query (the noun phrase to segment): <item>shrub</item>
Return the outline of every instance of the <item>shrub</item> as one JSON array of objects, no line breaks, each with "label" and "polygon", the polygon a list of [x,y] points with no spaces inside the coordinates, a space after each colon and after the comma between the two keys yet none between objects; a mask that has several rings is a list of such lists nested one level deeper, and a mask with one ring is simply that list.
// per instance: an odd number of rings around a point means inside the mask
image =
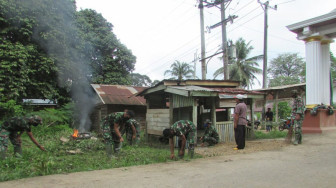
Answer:
[{"label": "shrub", "polygon": [[9,100],[6,102],[1,102],[0,100],[0,121],[2,121],[10,117],[15,116],[20,116],[25,113],[21,105],[16,104],[16,101],[14,100]]},{"label": "shrub", "polygon": [[35,112],[30,113],[30,114],[39,115],[43,120],[43,125],[47,127],[57,125],[64,125],[66,124],[71,126],[73,121],[73,105],[74,104],[70,103],[58,109],[46,109]]},{"label": "shrub", "polygon": [[281,102],[279,102],[278,105],[278,114],[280,119],[286,119],[289,115],[290,117],[291,112],[291,108],[288,103],[289,102],[283,101]]}]

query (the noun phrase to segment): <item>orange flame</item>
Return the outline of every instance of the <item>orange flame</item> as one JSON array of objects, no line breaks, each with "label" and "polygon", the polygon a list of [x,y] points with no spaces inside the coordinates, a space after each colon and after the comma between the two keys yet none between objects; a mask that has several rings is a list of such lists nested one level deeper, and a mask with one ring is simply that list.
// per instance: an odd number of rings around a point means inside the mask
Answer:
[{"label": "orange flame", "polygon": [[78,136],[78,130],[76,129],[74,129],[74,132],[72,136],[73,138],[77,138]]}]

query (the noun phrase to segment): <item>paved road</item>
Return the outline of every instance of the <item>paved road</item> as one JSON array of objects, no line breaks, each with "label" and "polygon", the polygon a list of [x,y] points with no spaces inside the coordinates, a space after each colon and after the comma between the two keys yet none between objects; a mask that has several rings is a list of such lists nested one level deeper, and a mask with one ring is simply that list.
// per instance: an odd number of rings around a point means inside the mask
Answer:
[{"label": "paved road", "polygon": [[289,146],[277,151],[269,151],[246,154],[243,152],[233,155],[208,158],[189,161],[172,162],[163,164],[158,164],[106,170],[75,173],[64,175],[54,175],[38,177],[0,183],[0,187],[20,187],[31,188],[46,187],[50,188],[69,187],[128,187],[172,187],[176,188],[181,187],[216,187],[220,188],[225,187],[257,187],[259,188],[282,187],[286,188],[291,187],[317,188],[315,187],[336,187],[336,133],[332,133],[319,135],[304,135],[304,144],[297,146]]}]

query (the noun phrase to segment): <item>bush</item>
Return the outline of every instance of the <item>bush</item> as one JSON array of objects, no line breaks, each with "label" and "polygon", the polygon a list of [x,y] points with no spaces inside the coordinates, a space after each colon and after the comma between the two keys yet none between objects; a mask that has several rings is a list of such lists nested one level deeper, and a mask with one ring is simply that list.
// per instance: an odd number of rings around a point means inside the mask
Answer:
[{"label": "bush", "polygon": [[291,115],[291,110],[292,110],[288,103],[289,102],[283,101],[281,102],[279,102],[278,105],[278,114],[280,119],[285,119]]},{"label": "bush", "polygon": [[16,104],[16,101],[14,100],[10,100],[6,102],[1,102],[0,100],[0,121],[2,121],[10,117],[15,116],[20,116],[25,113],[21,105]]},{"label": "bush", "polygon": [[71,103],[68,104],[59,109],[46,109],[35,112],[30,113],[29,115],[35,114],[33,115],[39,115],[43,120],[43,126],[48,126],[46,127],[57,125],[64,125],[66,124],[71,126],[73,121],[73,104]]}]

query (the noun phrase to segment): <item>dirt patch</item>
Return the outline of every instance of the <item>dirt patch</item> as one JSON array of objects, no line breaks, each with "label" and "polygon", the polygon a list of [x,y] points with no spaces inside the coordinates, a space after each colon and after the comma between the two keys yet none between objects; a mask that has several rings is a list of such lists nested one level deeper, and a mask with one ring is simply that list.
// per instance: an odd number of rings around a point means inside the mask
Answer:
[{"label": "dirt patch", "polygon": [[245,149],[241,150],[233,150],[233,149],[236,145],[235,146],[235,142],[225,143],[220,143],[214,146],[208,147],[197,147],[195,151],[196,153],[201,155],[205,157],[217,156],[221,156],[237,154],[244,153],[252,153],[260,151],[267,151],[278,150],[283,149],[281,148],[291,145],[286,143],[284,139],[262,139],[264,140],[260,140],[246,141],[246,144]]}]

